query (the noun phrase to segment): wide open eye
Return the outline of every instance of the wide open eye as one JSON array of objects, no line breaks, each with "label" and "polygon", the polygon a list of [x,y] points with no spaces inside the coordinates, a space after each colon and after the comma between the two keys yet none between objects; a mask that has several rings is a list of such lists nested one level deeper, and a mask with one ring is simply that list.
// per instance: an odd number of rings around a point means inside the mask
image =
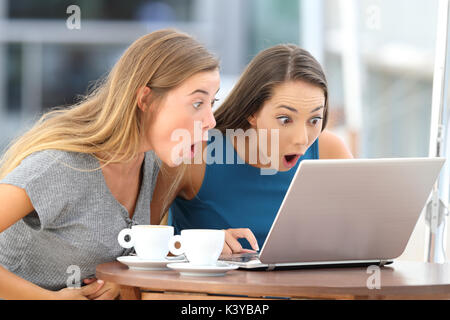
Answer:
[{"label": "wide open eye", "polygon": [[282,116],[277,118],[280,122],[283,125],[285,125],[291,122],[292,122],[291,118],[287,116]]},{"label": "wide open eye", "polygon": [[220,100],[221,99],[215,98],[216,99],[212,100],[211,105],[211,107],[213,107],[215,103],[216,102]]},{"label": "wide open eye", "polygon": [[202,104],[202,102],[196,102],[192,104],[195,109],[198,109]]},{"label": "wide open eye", "polygon": [[318,117],[316,117],[310,120],[310,121],[313,126],[315,126],[320,123],[320,121],[324,118]]}]

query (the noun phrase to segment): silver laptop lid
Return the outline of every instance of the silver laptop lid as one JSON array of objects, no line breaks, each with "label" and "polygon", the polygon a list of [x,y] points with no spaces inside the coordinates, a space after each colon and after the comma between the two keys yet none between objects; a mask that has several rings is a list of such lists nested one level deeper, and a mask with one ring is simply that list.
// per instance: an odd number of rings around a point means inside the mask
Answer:
[{"label": "silver laptop lid", "polygon": [[260,262],[268,264],[292,262],[307,262],[361,260],[387,260],[396,258],[402,254],[428,198],[445,160],[444,158],[406,158],[402,159],[362,159],[340,160],[303,160],[300,164],[282,203],[260,254]]}]

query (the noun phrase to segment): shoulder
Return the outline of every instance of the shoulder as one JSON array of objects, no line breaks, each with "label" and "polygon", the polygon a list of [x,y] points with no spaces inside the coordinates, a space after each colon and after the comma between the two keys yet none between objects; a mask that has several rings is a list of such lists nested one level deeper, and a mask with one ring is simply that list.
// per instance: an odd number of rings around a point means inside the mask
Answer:
[{"label": "shoulder", "polygon": [[319,159],[346,159],[353,158],[353,156],[343,140],[338,135],[327,130],[324,130],[318,138],[319,142]]},{"label": "shoulder", "polygon": [[87,154],[50,149],[48,150],[38,151],[31,154],[22,160],[21,163],[4,178],[0,183],[12,184],[24,189],[28,186],[48,184],[52,184],[60,186],[69,181],[75,181],[80,173],[85,171],[94,170],[98,165],[93,157]]},{"label": "shoulder", "polygon": [[[61,171],[62,168],[66,168],[69,166],[76,166],[79,161],[76,155],[69,152],[59,150],[49,149],[32,153],[23,159],[21,162],[11,173],[21,174],[28,179],[32,179],[37,176],[44,175],[48,171]],[[64,166],[65,163],[67,166]]]},{"label": "shoulder", "polygon": [[31,153],[30,155],[23,159],[20,165],[25,165],[29,164],[36,165],[48,166],[49,167],[55,162],[56,162],[65,156],[65,152],[58,150],[51,149],[47,150],[44,150]]},{"label": "shoulder", "polygon": [[47,150],[39,151],[31,154],[23,160],[21,164],[28,165],[39,166],[40,170],[43,167],[51,167],[56,168],[60,167],[85,170],[83,169],[93,169],[92,166],[97,164],[95,158],[89,154],[77,152],[70,152],[61,150],[49,149]]}]

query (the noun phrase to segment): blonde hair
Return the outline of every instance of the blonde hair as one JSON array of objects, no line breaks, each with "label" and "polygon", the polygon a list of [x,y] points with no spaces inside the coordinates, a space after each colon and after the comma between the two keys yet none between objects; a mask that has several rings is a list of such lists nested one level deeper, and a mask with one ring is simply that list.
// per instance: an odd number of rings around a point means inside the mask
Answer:
[{"label": "blonde hair", "polygon": [[[96,88],[78,103],[68,108],[54,110],[44,114],[31,129],[10,144],[0,161],[0,180],[17,167],[26,157],[35,152],[51,149],[91,154],[106,164],[130,161],[138,155],[143,130],[142,113],[137,106],[137,92],[140,87],[149,86],[152,90],[152,103],[162,99],[167,92],[181,84],[185,80],[198,72],[211,71],[219,67],[219,61],[199,43],[188,35],[171,29],[165,29],[150,33],[138,39],[127,49],[106,78],[97,84]],[[180,180],[179,176],[175,182]]]}]

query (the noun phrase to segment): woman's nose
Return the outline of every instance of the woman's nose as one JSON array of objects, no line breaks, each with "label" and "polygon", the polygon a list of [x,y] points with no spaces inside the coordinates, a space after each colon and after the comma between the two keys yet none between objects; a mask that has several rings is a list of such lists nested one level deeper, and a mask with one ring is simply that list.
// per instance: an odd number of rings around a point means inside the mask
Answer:
[{"label": "woman's nose", "polygon": [[305,128],[301,128],[298,132],[294,137],[294,143],[297,145],[308,145],[308,132],[306,126]]},{"label": "woman's nose", "polygon": [[211,109],[209,109],[203,119],[203,130],[207,131],[215,127],[216,125],[216,121],[214,117],[213,113]]}]

